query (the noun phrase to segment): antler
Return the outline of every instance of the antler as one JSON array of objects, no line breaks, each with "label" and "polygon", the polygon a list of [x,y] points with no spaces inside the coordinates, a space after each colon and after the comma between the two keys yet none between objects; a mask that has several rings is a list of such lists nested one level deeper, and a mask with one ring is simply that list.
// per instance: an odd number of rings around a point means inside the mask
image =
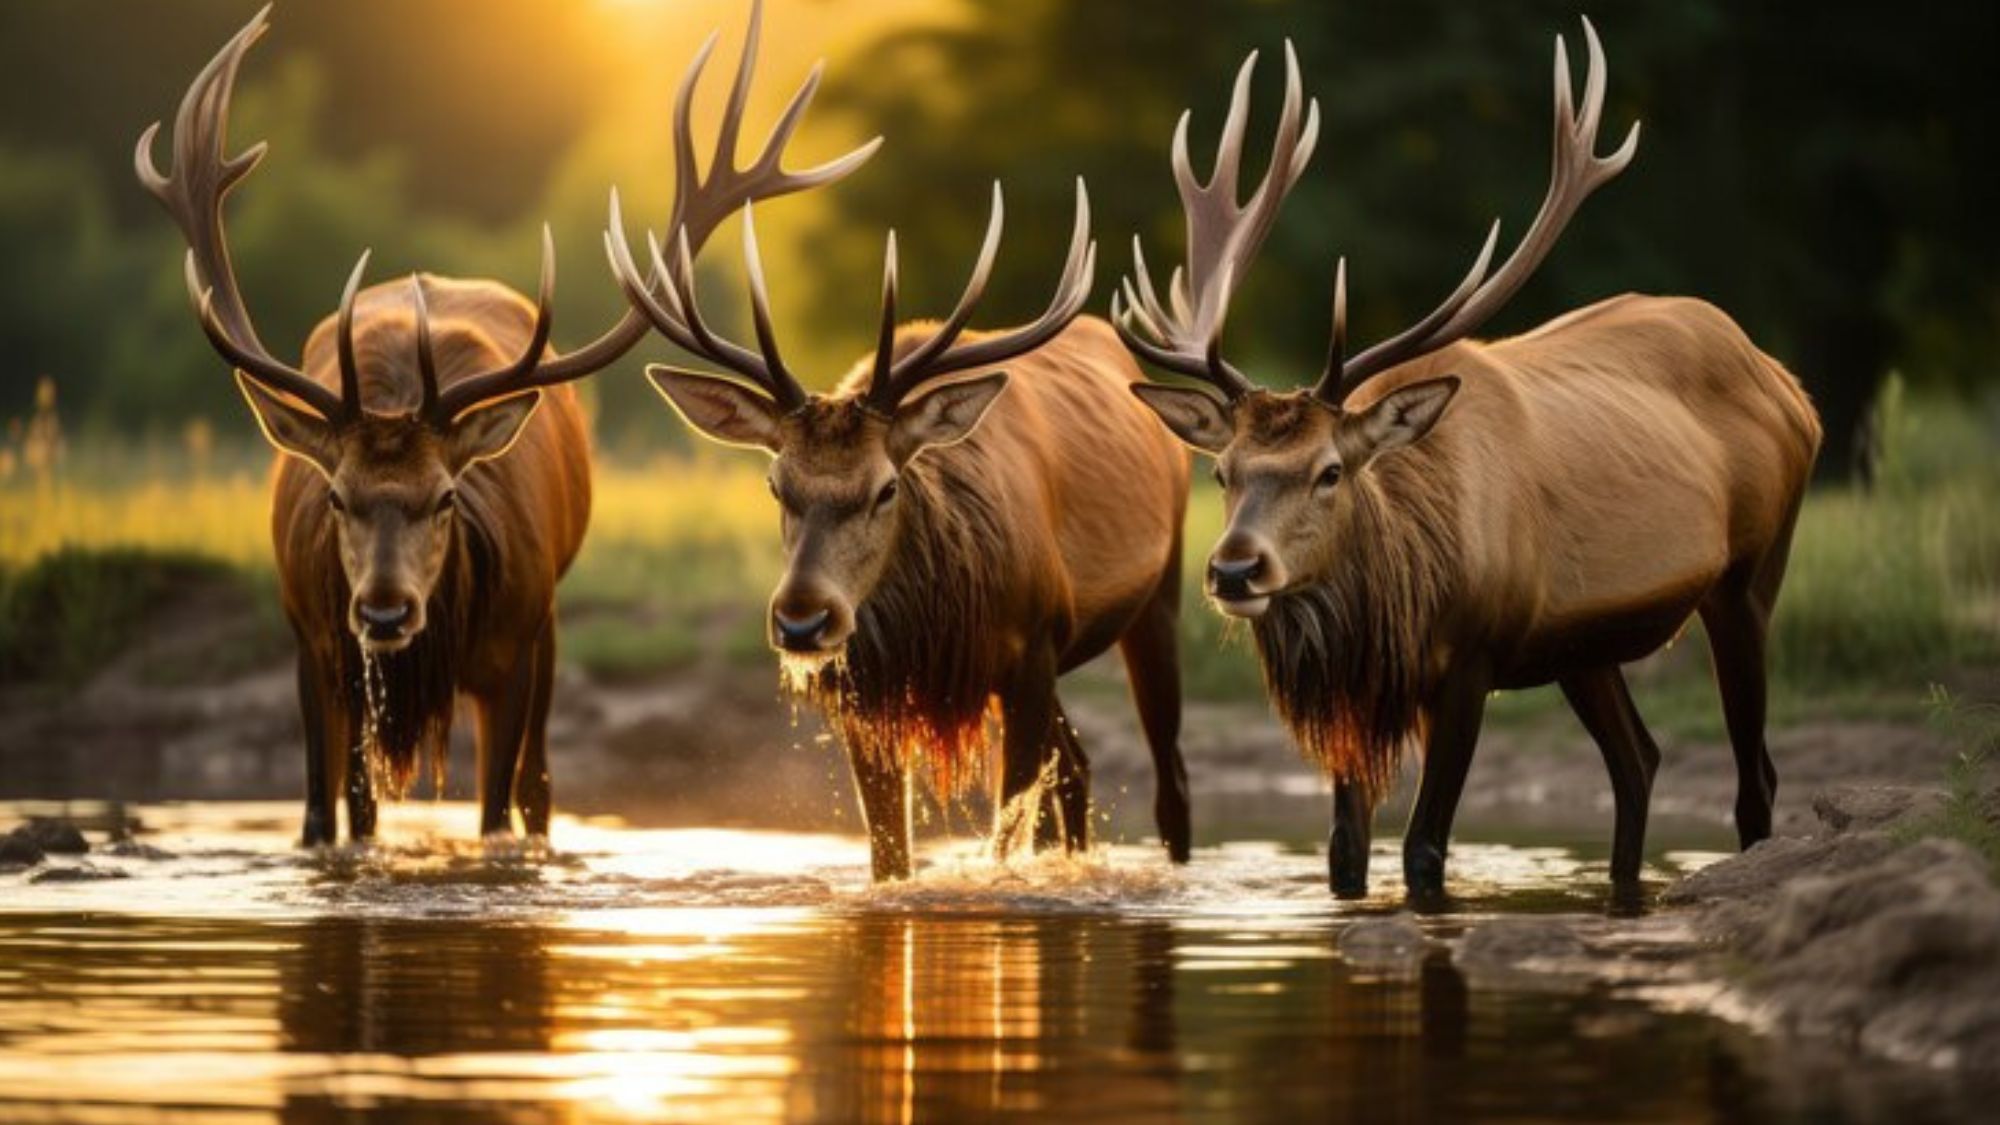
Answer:
[{"label": "antler", "polygon": [[[685,73],[676,94],[673,135],[676,171],[676,192],[668,227],[696,253],[724,218],[754,200],[773,198],[839,180],[864,163],[881,143],[878,137],[841,157],[801,172],[786,172],[781,166],[785,149],[819,85],[824,63],[816,64],[785,107],[757,158],[744,168],[735,167],[739,133],[752,82],[761,30],[762,0],[753,0],[746,37],[705,180],[694,150],[691,117],[692,94],[718,39],[712,32]],[[443,395],[444,407],[461,411],[476,402],[579,378],[614,362],[642,338],[648,329],[648,304],[667,271],[658,269],[643,279],[623,277],[622,266],[630,264],[616,190],[611,195],[611,226],[606,245],[631,304],[616,324],[596,341],[569,353],[540,359],[548,302],[537,325],[537,346],[510,367],[456,383]],[[552,271],[545,235],[544,294]]]},{"label": "antler", "polygon": [[1605,158],[1594,155],[1607,82],[1607,69],[1602,48],[1592,23],[1584,18],[1588,65],[1581,114],[1575,112],[1566,43],[1560,34],[1556,39],[1554,134],[1551,181],[1538,214],[1514,251],[1490,278],[1485,277],[1500,233],[1497,219],[1471,271],[1447,299],[1417,324],[1350,359],[1345,359],[1345,260],[1337,270],[1332,338],[1327,366],[1313,392],[1316,397],[1336,407],[1373,374],[1436,350],[1474,332],[1512,298],[1542,263],[1583,201],[1599,187],[1622,172],[1635,154],[1640,128],[1635,122],[1619,149]]},{"label": "antler", "polygon": [[1272,227],[1283,200],[1302,175],[1316,144],[1319,122],[1317,101],[1304,102],[1296,53],[1286,41],[1286,93],[1266,175],[1246,203],[1239,203],[1238,191],[1250,85],[1259,54],[1251,51],[1238,72],[1211,179],[1205,186],[1196,180],[1187,151],[1191,111],[1182,114],[1173,140],[1172,161],[1187,226],[1187,261],[1170,277],[1168,305],[1161,304],[1148,273],[1139,238],[1133,237],[1133,273],[1112,296],[1111,319],[1129,348],[1156,365],[1214,384],[1232,400],[1254,388],[1252,382],[1220,355],[1221,335],[1235,281],[1246,269]]},{"label": "antler", "polygon": [[998,181],[994,185],[988,226],[972,273],[952,313],[929,338],[897,360],[894,354],[897,290],[897,249],[893,230],[886,243],[881,328],[864,402],[877,412],[888,413],[920,385],[952,373],[997,364],[1043,345],[1073,321],[1087,299],[1094,275],[1096,248],[1089,236],[1090,215],[1087,191],[1082,178],[1077,179],[1076,209],[1065,265],[1048,307],[1034,322],[960,345],[955,343],[983,297],[997,253],[1004,222],[1003,196]]},{"label": "antler", "polygon": [[761,27],[761,0],[756,0],[752,12],[737,73],[718,131],[715,150],[704,178],[694,150],[691,110],[692,94],[718,38],[712,33],[688,68],[677,91],[674,122],[676,196],[667,229],[676,257],[671,266],[658,239],[649,233],[651,272],[641,276],[627,240],[618,193],[613,188],[605,243],[608,257],[631,306],[619,326],[634,325],[641,335],[649,322],[682,349],[703,355],[754,379],[779,399],[804,393],[781,363],[766,365],[750,352],[715,336],[700,320],[694,301],[692,262],[716,227],[735,210],[745,211],[745,258],[752,263],[753,296],[759,303],[759,339],[768,334],[768,310],[749,212],[753,203],[837,181],[869,159],[882,142],[878,137],[834,160],[795,174],[781,168],[783,152],[816,91],[824,73],[824,61],[816,63],[778,118],[760,155],[745,168],[735,167],[737,143],[754,68]]},{"label": "antler", "polygon": [[361,268],[358,264],[342,299],[342,394],[335,393],[300,370],[273,357],[259,339],[233,272],[222,213],[223,198],[257,166],[269,148],[261,141],[234,158],[225,155],[227,120],[236,75],[247,52],[268,29],[268,4],[229,40],[192,82],[176,112],[170,175],[160,173],[151,156],[161,123],[155,122],[140,135],[134,155],[135,172],[142,185],[167,208],[189,245],[183,272],[202,326],[214,346],[236,368],[274,391],[296,398],[330,421],[343,421],[358,409],[357,376],[351,364],[353,349],[348,333]]}]

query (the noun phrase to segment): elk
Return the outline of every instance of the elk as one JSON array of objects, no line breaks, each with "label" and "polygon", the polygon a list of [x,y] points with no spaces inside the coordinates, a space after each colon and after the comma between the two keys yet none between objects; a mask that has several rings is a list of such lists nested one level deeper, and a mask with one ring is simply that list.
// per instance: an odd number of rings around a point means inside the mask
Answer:
[{"label": "elk", "polygon": [[[317,325],[296,368],[272,356],[260,341],[233,273],[223,221],[223,198],[266,154],[262,143],[233,158],[223,152],[235,77],[247,52],[268,29],[268,6],[236,34],[193,81],[175,117],[172,174],[161,174],[152,159],[157,122],[140,137],[134,161],[140,182],[168,209],[188,242],[184,277],[211,345],[235,368],[238,385],[267,439],[282,453],[272,475],[272,527],[283,606],[299,644],[297,684],[306,737],[305,846],[328,844],[336,838],[335,794],[344,790],[352,840],[373,837],[377,786],[404,793],[425,750],[438,780],[457,695],[467,695],[475,707],[482,834],[511,834],[516,807],[530,836],[546,836],[552,806],[545,737],[555,655],[554,590],[582,543],[591,499],[588,426],[571,382],[616,361],[649,333],[645,319],[628,309],[606,333],[577,351],[557,354],[550,347],[554,253],[544,227],[539,295],[534,303],[500,283],[415,276],[406,284],[362,286],[368,254],[352,270],[336,314]],[[745,171],[733,168],[733,139],[717,153],[714,175],[696,189],[684,175],[672,211],[683,237],[696,246],[736,206],[839,179],[870,155],[873,145],[804,173],[781,171],[782,150],[817,83],[817,70],[798,91],[763,155]],[[684,171],[695,163],[686,105],[711,47],[712,36],[680,84],[675,157]],[[754,13],[731,104],[745,98],[756,42]]]},{"label": "elk", "polygon": [[696,297],[691,239],[683,230],[650,240],[653,273],[668,281],[656,295],[647,290],[615,212],[607,239],[615,270],[634,303],[673,344],[746,380],[663,366],[648,367],[652,382],[692,428],[719,442],[768,452],[787,568],[769,603],[768,637],[785,667],[787,688],[817,704],[844,743],[861,801],[877,881],[911,875],[910,775],[922,767],[941,792],[952,793],[983,758],[990,701],[1000,713],[1002,810],[1023,810],[1037,846],[1088,846],[1088,762],[1056,694],[1058,676],[1118,644],[1157,773],[1155,812],[1160,835],[1174,861],[1188,858],[1191,819],[1178,740],[1181,708],[1176,635],[1181,531],[1189,457],[1124,390],[1144,377],[1103,320],[1075,320],[1095,272],[1086,193],[1079,181],[1074,226],[1061,279],[1045,312],[1026,326],[992,334],[965,330],[985,290],[1001,236],[1004,207],[997,183],[981,251],[959,302],[944,322],[897,323],[897,241],[888,235],[878,344],[829,394],[807,393],[779,353],[751,209],[744,207],[743,238],[757,350],[723,339],[704,322]]},{"label": "elk", "polygon": [[1336,895],[1365,895],[1372,815],[1407,746],[1422,743],[1422,777],[1403,845],[1404,880],[1412,895],[1441,894],[1449,833],[1490,691],[1556,683],[1604,756],[1616,804],[1611,879],[1622,887],[1637,880],[1658,749],[1635,708],[1620,666],[1662,648],[1697,614],[1705,626],[1740,781],[1735,816],[1743,847],[1768,836],[1776,775],[1764,742],[1767,631],[1821,429],[1801,385],[1722,312],[1696,299],[1624,295],[1575,311],[1522,336],[1485,343],[1468,339],[1528,281],[1586,196],[1624,169],[1636,150],[1638,126],[1608,158],[1595,153],[1607,77],[1602,47],[1586,20],[1589,68],[1578,113],[1563,41],[1556,39],[1554,169],[1540,212],[1506,262],[1490,272],[1497,222],[1466,279],[1440,306],[1405,331],[1351,356],[1346,348],[1346,263],[1335,270],[1330,357],[1311,390],[1264,390],[1221,356],[1221,332],[1233,284],[1254,256],[1314,148],[1317,119],[1287,100],[1267,177],[1242,204],[1236,186],[1254,52],[1239,74],[1210,183],[1199,184],[1189,166],[1185,115],[1171,149],[1188,231],[1187,259],[1161,303],[1135,238],[1133,271],[1112,299],[1112,318],[1127,346],[1151,363],[1214,388],[1143,384],[1133,389],[1188,445],[1214,455],[1228,526],[1208,560],[1205,589],[1221,613],[1248,620],[1270,697],[1302,752],[1332,776],[1335,797],[1328,872]]}]

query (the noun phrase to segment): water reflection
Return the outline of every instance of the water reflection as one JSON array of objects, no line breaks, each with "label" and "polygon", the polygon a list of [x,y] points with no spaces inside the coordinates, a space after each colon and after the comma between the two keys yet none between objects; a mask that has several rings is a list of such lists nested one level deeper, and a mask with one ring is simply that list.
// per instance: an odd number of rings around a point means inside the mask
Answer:
[{"label": "water reflection", "polygon": [[[858,881],[803,864],[802,838],[750,840],[724,874],[715,849],[726,837],[671,838],[596,828],[589,853],[530,867],[453,852],[304,862],[274,850],[183,851],[168,889],[144,875],[82,891],[8,885],[0,899],[0,1118],[151,1118],[166,1110],[305,1121],[377,1117],[551,1121],[697,1119],[776,1121],[1363,1119],[1678,1120],[1798,1115],[1833,1121],[1964,1117],[1993,1093],[1848,1059],[1782,1049],[1717,1020],[1653,1002],[1665,976],[1645,970],[1566,983],[1469,979],[1453,966],[1448,943],[1465,916],[1427,919],[1427,953],[1383,968],[1343,960],[1338,940],[1355,917],[1324,902],[1317,859],[1247,849],[1203,857],[1214,887],[1119,856],[1098,868],[994,871],[948,858],[920,885],[885,894],[866,888],[864,852],[853,850]],[[219,886],[244,898],[209,917],[175,915],[172,904],[214,900]],[[1489,870],[1553,869],[1550,855],[1487,856]]]}]

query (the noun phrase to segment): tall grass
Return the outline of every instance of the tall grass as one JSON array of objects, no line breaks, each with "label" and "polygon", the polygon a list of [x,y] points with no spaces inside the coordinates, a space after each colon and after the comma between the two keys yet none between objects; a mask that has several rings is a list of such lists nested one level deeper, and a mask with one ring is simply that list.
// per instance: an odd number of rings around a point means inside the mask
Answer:
[{"label": "tall grass", "polygon": [[[1966,668],[2000,668],[2000,418],[1957,403],[1908,401],[1894,388],[1882,408],[1885,459],[1873,490],[1837,487],[1814,491],[1803,510],[1772,640],[1779,714],[1803,700],[1864,707],[1889,694],[1920,708],[1926,684]],[[710,658],[761,660],[761,608],[781,569],[776,516],[757,457],[707,449],[691,457],[599,465],[595,480],[595,513],[585,549],[561,591],[566,655],[597,672],[639,674]],[[134,550],[214,559],[270,581],[266,474],[238,452],[201,461],[86,447],[69,457],[77,471],[0,481],[0,574],[17,573],[60,551]],[[1183,657],[1189,694],[1199,698],[1256,698],[1261,691],[1250,647],[1201,601],[1198,578],[1203,559],[1220,532],[1221,500],[1199,473],[1187,527]],[[1714,718],[1706,661],[1686,644],[1637,673],[1645,694]]]}]

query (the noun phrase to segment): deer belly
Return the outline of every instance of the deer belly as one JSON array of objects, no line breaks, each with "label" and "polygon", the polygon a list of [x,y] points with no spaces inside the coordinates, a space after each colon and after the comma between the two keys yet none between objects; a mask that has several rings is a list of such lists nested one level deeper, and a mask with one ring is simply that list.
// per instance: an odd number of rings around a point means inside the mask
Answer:
[{"label": "deer belly", "polygon": [[1632,662],[1654,653],[1674,640],[1684,629],[1721,572],[1717,569],[1665,586],[1602,604],[1573,606],[1557,614],[1545,614],[1500,670],[1498,687],[1515,688],[1545,684],[1584,669]]}]

